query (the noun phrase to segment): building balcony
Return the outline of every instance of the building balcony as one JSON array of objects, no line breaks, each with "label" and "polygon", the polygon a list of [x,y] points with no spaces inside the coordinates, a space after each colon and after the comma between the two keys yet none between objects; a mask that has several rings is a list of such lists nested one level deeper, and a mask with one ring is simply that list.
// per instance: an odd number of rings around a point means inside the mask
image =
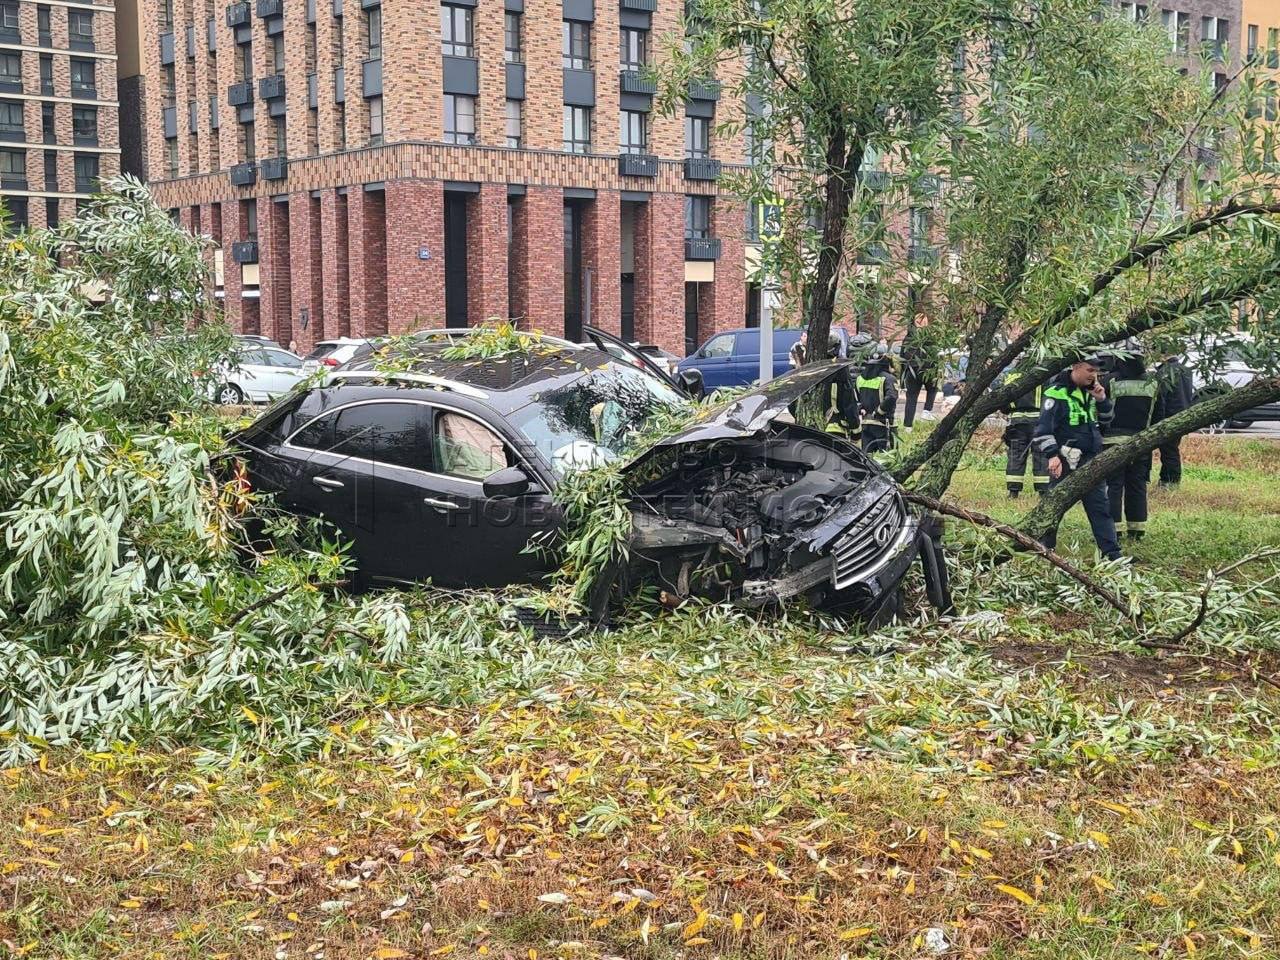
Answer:
[{"label": "building balcony", "polygon": [[251,104],[254,98],[253,81],[249,80],[243,82],[230,85],[228,88],[227,101],[230,106],[240,106]]},{"label": "building balcony", "polygon": [[257,176],[257,168],[254,162],[250,161],[233,165],[229,172],[230,181],[233,186],[250,186],[255,183]]},{"label": "building balcony", "polygon": [[719,238],[685,238],[685,259],[692,261],[714,261],[719,259],[721,254],[721,242]]},{"label": "building balcony", "polygon": [[72,80],[71,87],[71,94],[73,99],[97,99],[97,94],[96,85],[79,84]]},{"label": "building balcony", "polygon": [[232,260],[239,264],[247,264],[258,263],[259,259],[258,241],[254,240],[236,241],[232,245]]},{"label": "building balcony", "polygon": [[623,176],[648,177],[656,177],[658,172],[658,158],[651,154],[627,153],[619,155],[618,162],[619,174]]},{"label": "building balcony", "polygon": [[160,35],[159,41],[160,51],[160,62],[162,66],[166,66],[174,64],[175,60],[175,40],[173,32],[168,32]]},{"label": "building balcony", "polygon": [[260,78],[258,82],[258,93],[260,98],[264,100],[282,99],[285,95],[285,78],[283,74],[276,75]]},{"label": "building balcony", "polygon": [[256,12],[258,17],[263,18],[277,17],[282,16],[283,10],[283,4],[282,0],[257,0],[256,5]]},{"label": "building balcony", "polygon": [[287,159],[282,157],[264,159],[258,162],[258,168],[263,180],[274,181],[285,179],[288,165]]},{"label": "building balcony", "polygon": [[[0,92],[11,93],[22,93],[24,89],[21,78],[12,80],[7,78],[0,79]],[[45,94],[45,86],[49,87],[47,95],[52,93],[52,82],[42,80],[42,94]]]},{"label": "building balcony", "polygon": [[249,25],[251,16],[251,10],[249,2],[238,2],[229,5],[226,9],[226,22],[228,27],[232,28]]},{"label": "building balcony", "polygon": [[912,244],[908,250],[908,261],[914,264],[927,265],[932,265],[937,263],[939,259],[939,251],[936,246],[920,244]]},{"label": "building balcony", "polygon": [[621,9],[630,11],[641,12],[655,12],[657,8],[657,0],[621,0]]},{"label": "building balcony", "polygon": [[684,159],[684,178],[688,180],[711,181],[718,179],[721,171],[721,162],[712,158],[700,157],[693,157]]},{"label": "building balcony", "polygon": [[717,101],[721,94],[721,86],[719,82],[713,79],[706,79],[702,80],[691,80],[688,85],[688,97],[692,100]]},{"label": "building balcony", "polygon": [[648,78],[638,70],[622,70],[619,75],[620,83],[620,92],[636,94],[654,95],[656,91],[656,84],[654,80]]},{"label": "building balcony", "polygon": [[28,182],[26,178],[8,174],[0,174],[0,188],[15,190],[28,190]]},{"label": "building balcony", "polygon": [[95,52],[96,48],[95,41],[91,38],[86,39],[82,38],[71,38],[68,43],[69,49],[73,51],[86,52]]},{"label": "building balcony", "polygon": [[0,128],[0,141],[7,142],[16,142],[20,143],[26,141],[26,135],[25,128],[18,128],[14,129],[8,128]]}]

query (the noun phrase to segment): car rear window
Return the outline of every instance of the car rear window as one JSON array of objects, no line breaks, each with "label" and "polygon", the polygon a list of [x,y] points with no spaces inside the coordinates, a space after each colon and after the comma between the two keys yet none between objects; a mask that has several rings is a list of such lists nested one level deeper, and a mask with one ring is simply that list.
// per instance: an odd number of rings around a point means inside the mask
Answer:
[{"label": "car rear window", "polygon": [[333,436],[331,452],[381,463],[421,470],[431,470],[430,411],[424,404],[401,402],[358,404],[338,411]]},{"label": "car rear window", "polygon": [[321,343],[316,345],[312,351],[307,355],[306,359],[311,360],[319,360],[329,355],[334,352],[338,345]]}]

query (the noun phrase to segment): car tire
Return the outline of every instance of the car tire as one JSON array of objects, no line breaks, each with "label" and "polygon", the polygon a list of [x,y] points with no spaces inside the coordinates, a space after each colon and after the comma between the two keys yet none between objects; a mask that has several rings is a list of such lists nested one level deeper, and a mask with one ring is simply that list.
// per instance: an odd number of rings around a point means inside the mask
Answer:
[{"label": "car tire", "polygon": [[218,405],[229,406],[241,405],[244,401],[244,393],[236,384],[227,382],[219,386],[215,392],[215,401]]}]

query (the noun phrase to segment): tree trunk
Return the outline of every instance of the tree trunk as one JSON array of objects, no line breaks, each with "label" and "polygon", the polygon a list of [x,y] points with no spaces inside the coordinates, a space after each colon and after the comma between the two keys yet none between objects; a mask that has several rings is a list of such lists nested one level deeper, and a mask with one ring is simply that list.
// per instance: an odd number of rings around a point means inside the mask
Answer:
[{"label": "tree trunk", "polygon": [[1194,404],[1185,411],[1148,427],[1128,441],[1108,449],[1057,485],[1023,519],[1019,526],[1020,531],[1038,539],[1056,528],[1069,508],[1083,497],[1086,492],[1104,482],[1109,475],[1165,443],[1221,420],[1227,420],[1248,409],[1280,400],[1280,377],[1258,377],[1246,386]]},{"label": "tree trunk", "polygon": [[861,134],[856,134],[852,146],[847,141],[847,119],[838,116],[829,119],[832,129],[826,155],[826,180],[824,192],[822,239],[812,281],[805,284],[805,327],[807,331],[805,363],[818,362],[828,359],[827,345],[835,309],[847,236],[847,223],[864,147]]}]

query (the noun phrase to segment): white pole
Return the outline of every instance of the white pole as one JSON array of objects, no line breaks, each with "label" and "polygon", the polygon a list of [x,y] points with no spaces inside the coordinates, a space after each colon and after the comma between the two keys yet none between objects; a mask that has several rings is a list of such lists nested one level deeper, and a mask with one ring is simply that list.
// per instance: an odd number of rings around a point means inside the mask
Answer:
[{"label": "white pole", "polygon": [[762,282],[760,293],[761,300],[759,333],[760,338],[759,379],[760,384],[768,383],[773,377],[773,323],[772,319],[773,305],[772,292],[767,282]]}]

